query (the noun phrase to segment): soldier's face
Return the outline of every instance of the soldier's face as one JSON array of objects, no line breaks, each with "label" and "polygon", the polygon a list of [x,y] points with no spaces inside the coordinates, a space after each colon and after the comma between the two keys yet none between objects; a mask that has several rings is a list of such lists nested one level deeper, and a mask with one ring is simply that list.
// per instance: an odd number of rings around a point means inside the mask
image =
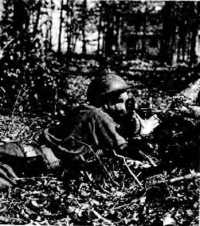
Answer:
[{"label": "soldier's face", "polygon": [[107,104],[106,103],[105,107],[108,113],[114,116],[118,117],[122,117],[127,113],[126,104],[127,101],[129,97],[128,98],[128,93],[126,92],[122,92],[124,93],[119,93],[114,95],[109,98],[108,97]]}]

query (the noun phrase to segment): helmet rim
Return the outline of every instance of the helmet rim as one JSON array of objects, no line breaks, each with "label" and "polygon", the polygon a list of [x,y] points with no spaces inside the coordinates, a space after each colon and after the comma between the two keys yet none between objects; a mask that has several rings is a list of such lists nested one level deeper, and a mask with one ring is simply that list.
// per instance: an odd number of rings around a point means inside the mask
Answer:
[{"label": "helmet rim", "polygon": [[113,73],[110,73],[94,79],[90,84],[88,88],[87,94],[87,98],[90,103],[93,104],[99,105],[101,101],[101,99],[105,98],[105,97],[115,93],[121,93],[126,91],[131,88],[131,86],[127,84],[125,80],[121,77]]}]

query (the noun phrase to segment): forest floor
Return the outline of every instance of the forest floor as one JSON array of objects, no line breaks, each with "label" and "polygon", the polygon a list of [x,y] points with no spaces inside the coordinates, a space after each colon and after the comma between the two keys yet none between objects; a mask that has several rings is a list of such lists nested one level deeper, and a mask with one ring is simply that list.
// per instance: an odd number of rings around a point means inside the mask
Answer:
[{"label": "forest floor", "polygon": [[[164,117],[162,114],[169,105],[171,98],[166,92],[152,90],[150,91],[145,86],[141,86],[137,92],[138,96],[136,101],[141,101],[146,108],[140,109],[140,113],[144,116],[149,116],[155,112],[159,112],[162,118],[163,124],[158,131],[145,139],[147,146],[151,148],[152,152],[150,156],[159,167],[156,167],[152,170],[146,170],[139,167],[136,162],[132,162],[117,157],[111,161],[105,160],[104,166],[106,169],[103,174],[94,175],[90,169],[81,172],[78,179],[72,179],[67,182],[53,174],[46,174],[35,177],[25,178],[20,181],[17,186],[7,191],[0,193],[0,224],[7,224],[57,225],[121,225],[144,226],[163,225],[167,222],[171,222],[171,225],[189,226],[197,226],[199,222],[199,197],[200,179],[196,177],[197,173],[197,160],[193,154],[194,151],[197,147],[197,141],[191,130],[195,130],[197,123],[192,119],[188,119],[184,115],[166,114]],[[0,116],[0,131],[1,137],[27,142],[31,141],[49,122],[49,120],[39,118],[12,117]],[[141,160],[144,166],[147,160]]]}]

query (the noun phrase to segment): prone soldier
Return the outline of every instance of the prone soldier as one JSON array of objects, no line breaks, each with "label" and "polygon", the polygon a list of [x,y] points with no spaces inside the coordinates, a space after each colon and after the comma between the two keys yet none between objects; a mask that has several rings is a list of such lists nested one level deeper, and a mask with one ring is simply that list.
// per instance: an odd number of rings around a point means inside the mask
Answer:
[{"label": "prone soldier", "polygon": [[130,99],[128,93],[130,86],[117,74],[110,72],[95,78],[88,87],[87,98],[90,105],[83,105],[74,109],[73,114],[57,126],[45,129],[40,141],[42,144],[41,148],[49,163],[54,162],[53,166],[58,167],[61,163],[65,169],[66,168],[75,167],[76,169],[83,163],[89,162],[94,156],[100,155],[111,157],[113,152],[123,156],[134,158],[136,151],[134,145],[131,141],[130,137],[135,137],[139,135],[149,135],[159,123],[159,119],[154,116],[146,120],[142,119],[136,112],[134,108],[129,107]]},{"label": "prone soldier", "polygon": [[76,108],[70,116],[62,120],[59,125],[46,128],[40,138],[38,147],[22,145],[17,143],[5,143],[0,146],[0,172],[10,171],[10,177],[7,173],[5,178],[0,181],[0,187],[5,187],[12,186],[17,178],[18,173],[22,175],[27,170],[31,171],[35,168],[42,168],[39,171],[48,169],[53,171],[61,169],[73,169],[80,170],[83,165],[85,166],[95,158],[99,158],[99,154],[110,158],[115,153],[132,158],[135,158],[136,147],[131,141],[130,137],[135,137],[139,135],[145,135],[150,134],[159,123],[158,117],[152,117],[144,121],[129,104],[131,101],[128,94],[130,87],[121,77],[114,73],[107,73],[95,78],[91,83],[88,88],[87,96],[89,105],[83,105]]}]

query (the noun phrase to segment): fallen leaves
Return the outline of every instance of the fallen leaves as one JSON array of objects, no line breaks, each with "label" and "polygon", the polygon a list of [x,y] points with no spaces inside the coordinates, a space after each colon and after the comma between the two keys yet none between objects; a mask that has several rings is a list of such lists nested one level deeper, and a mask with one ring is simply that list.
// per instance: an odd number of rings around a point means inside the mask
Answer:
[{"label": "fallen leaves", "polygon": [[[193,169],[193,164],[182,165],[184,157],[180,155],[178,151],[187,150],[196,142],[193,135],[189,137],[186,131],[189,127],[185,121],[178,120],[170,121],[169,114],[164,117],[166,124],[159,134],[160,142],[153,140],[148,141],[152,148],[152,154],[158,158],[158,164],[162,159],[165,154],[165,161],[171,156],[170,161],[173,165],[168,165],[167,169],[161,168],[161,170],[149,176],[143,173],[145,161],[139,162],[127,162],[127,165],[141,183],[140,187],[122,161],[114,159],[110,162],[105,163],[113,180],[118,181],[118,185],[112,183],[111,178],[105,177],[101,175],[95,176],[91,172],[83,173],[76,180],[64,181],[51,175],[42,175],[38,177],[28,178],[21,178],[17,181],[18,185],[7,192],[0,192],[0,223],[9,224],[59,225],[118,225],[151,226],[156,223],[161,225],[166,221],[166,217],[169,216],[181,226],[185,225],[189,225],[193,226],[198,224],[199,192],[199,178],[185,179],[183,177],[190,174]],[[16,117],[13,125],[10,131],[10,139],[21,140],[25,143],[33,140],[33,137],[48,123],[47,120]],[[162,97],[161,102],[157,108],[161,111],[173,101],[172,98],[165,98],[164,94],[159,93],[152,91],[151,94],[155,94],[153,100],[148,97],[149,91],[142,92],[148,105],[148,101],[151,100],[151,106],[155,111],[158,98]],[[0,133],[4,138],[8,128],[4,125],[10,125],[10,121],[9,117],[0,117]],[[182,179],[172,184],[165,182],[174,178],[182,178]],[[177,99],[177,105],[181,104]]]}]

